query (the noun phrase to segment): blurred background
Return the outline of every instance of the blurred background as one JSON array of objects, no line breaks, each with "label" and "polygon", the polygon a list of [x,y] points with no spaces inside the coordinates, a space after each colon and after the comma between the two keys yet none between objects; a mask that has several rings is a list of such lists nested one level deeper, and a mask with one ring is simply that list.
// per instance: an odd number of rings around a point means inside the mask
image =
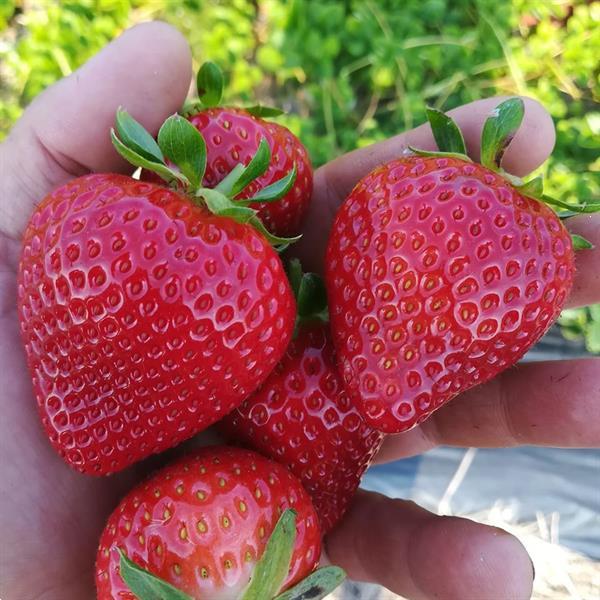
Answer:
[{"label": "blurred background", "polygon": [[[555,120],[558,141],[552,157],[541,169],[551,195],[566,200],[600,198],[600,2],[586,0],[279,0],[0,0],[0,141],[27,105],[45,86],[70,73],[128,26],[149,19],[164,19],[182,30],[192,47],[196,66],[207,58],[218,62],[228,74],[226,100],[276,105],[288,112],[278,119],[296,133],[306,145],[316,166],[346,151],[378,141],[423,122],[426,103],[446,110],[468,101],[497,94],[528,94],[545,104]],[[467,515],[511,529],[527,542],[537,567],[536,598],[600,598],[600,473],[599,453],[525,448],[511,451],[442,449],[420,457],[370,470],[364,485],[398,496],[411,497],[439,512]],[[559,324],[527,357],[532,360],[600,353],[600,305],[564,312]],[[388,598],[380,589],[347,585],[340,598]],[[527,490],[518,482],[528,480]]]}]

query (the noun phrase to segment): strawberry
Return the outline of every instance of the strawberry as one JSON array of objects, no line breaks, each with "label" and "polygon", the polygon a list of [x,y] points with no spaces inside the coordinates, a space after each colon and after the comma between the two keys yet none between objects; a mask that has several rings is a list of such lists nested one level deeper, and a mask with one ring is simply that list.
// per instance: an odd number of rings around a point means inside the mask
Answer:
[{"label": "strawberry", "polygon": [[[337,213],[326,253],[326,279],[333,336],[346,389],[370,425],[387,433],[405,431],[420,422],[454,396],[493,377],[516,362],[542,336],[560,312],[571,287],[574,269],[572,240],[555,212],[537,197],[542,195],[539,178],[525,183],[505,173],[499,166],[502,155],[523,117],[523,101],[515,98],[503,102],[486,121],[482,136],[482,164],[476,164],[466,156],[463,138],[456,125],[443,113],[427,111],[441,153],[417,152],[374,169],[356,185]],[[600,205],[574,207],[544,196],[547,203],[588,212],[600,209]]]},{"label": "strawberry", "polygon": [[[117,471],[146,456],[178,444],[230,412],[264,380],[283,355],[294,328],[295,303],[280,259],[267,240],[277,244],[286,242],[268,233],[252,209],[231,201],[225,193],[199,187],[204,161],[202,137],[183,117],[175,116],[166,121],[159,134],[159,145],[127,113],[119,112],[113,140],[118,150],[136,165],[151,168],[179,184],[180,192],[115,174],[94,174],[75,179],[49,194],[36,209],[25,232],[18,278],[18,301],[22,335],[42,422],[53,445],[69,464],[84,473],[99,475]],[[229,178],[231,186],[242,186],[268,166],[268,147],[263,142],[253,162]],[[160,147],[166,148],[179,166],[177,171],[165,165]]]},{"label": "strawberry", "polygon": [[346,393],[340,376],[337,371],[335,353],[327,322],[315,315],[326,313],[324,284],[315,274],[302,275],[298,261],[294,261],[290,266],[291,285],[297,296],[298,311],[300,316],[296,334],[283,358],[261,387],[218,425],[221,431],[232,440],[243,442],[253,449],[287,466],[300,480],[311,496],[325,534],[332,529],[344,514],[359,484],[363,473],[368,468],[382,441],[383,435],[366,424]]},{"label": "strawberry", "polygon": [[203,183],[207,187],[216,187],[230,171],[239,164],[246,165],[256,153],[261,139],[266,141],[273,157],[268,169],[237,195],[236,199],[247,199],[260,193],[263,188],[283,178],[290,172],[295,173],[295,180],[286,194],[276,203],[250,204],[269,230],[280,236],[291,236],[299,233],[303,217],[309,205],[312,193],[313,181],[312,168],[307,151],[298,138],[285,127],[275,122],[266,121],[261,117],[278,116],[282,111],[269,107],[259,106],[240,108],[218,106],[221,100],[223,88],[223,75],[215,63],[207,62],[199,69],[197,81],[199,100],[186,107],[184,114],[203,136],[207,145],[207,160]]},{"label": "strawberry", "polygon": [[96,564],[97,600],[203,599],[212,600],[270,600],[282,591],[296,585],[283,598],[300,598],[302,589],[314,591],[310,598],[321,598],[341,581],[344,573],[336,567],[314,571],[320,557],[321,540],[317,517],[309,498],[299,481],[283,467],[250,451],[225,447],[205,447],[165,467],[130,492],[110,516],[100,540]]}]

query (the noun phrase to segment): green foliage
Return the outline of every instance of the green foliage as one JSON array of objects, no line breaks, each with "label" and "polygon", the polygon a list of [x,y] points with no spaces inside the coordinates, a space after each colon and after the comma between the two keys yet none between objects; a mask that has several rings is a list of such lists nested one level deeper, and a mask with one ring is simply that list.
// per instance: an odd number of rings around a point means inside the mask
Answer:
[{"label": "green foliage", "polygon": [[584,339],[588,351],[595,354],[600,354],[600,304],[596,304],[582,309],[574,309],[564,310],[559,320],[564,336],[569,339]]},{"label": "green foliage", "polygon": [[600,51],[600,4],[583,0],[401,0],[89,0],[0,0],[0,138],[4,136],[27,104],[46,86],[72,71],[125,28],[144,19],[161,18],[176,25],[190,41],[197,66],[206,59],[215,61],[226,71],[225,101],[280,106],[288,111],[279,119],[303,139],[316,166],[343,152],[384,139],[425,121],[425,104],[445,110],[465,102],[495,94],[528,94],[544,104],[557,122],[557,149],[543,168],[547,194],[568,202],[600,197],[600,90],[597,61]]}]

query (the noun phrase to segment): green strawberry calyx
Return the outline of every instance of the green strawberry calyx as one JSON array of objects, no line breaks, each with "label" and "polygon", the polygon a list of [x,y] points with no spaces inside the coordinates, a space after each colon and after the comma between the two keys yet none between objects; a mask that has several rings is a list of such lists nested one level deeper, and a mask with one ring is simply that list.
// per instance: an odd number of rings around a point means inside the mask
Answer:
[{"label": "green strawberry calyx", "polygon": [[[333,566],[323,567],[313,572],[293,587],[283,592],[282,588],[289,573],[296,537],[296,512],[288,508],[281,515],[267,543],[264,553],[255,566],[250,580],[239,600],[300,600],[304,599],[321,600],[338,586],[345,579],[345,573],[341,568]],[[120,560],[119,571],[121,577],[130,590],[140,600],[194,600],[192,597],[144,569],[128,558],[123,551],[119,549]]]},{"label": "green strawberry calyx", "polygon": [[[490,112],[482,130],[481,139],[480,161],[483,166],[500,174],[523,195],[545,203],[558,211],[559,218],[566,218],[582,213],[591,213],[600,211],[600,202],[582,202],[574,204],[561,201],[544,194],[543,179],[541,175],[526,181],[505,171],[501,165],[505,152],[522,123],[525,109],[523,100],[517,96],[505,100]],[[437,109],[427,107],[426,113],[439,151],[427,151],[408,146],[411,151],[419,156],[452,157],[469,162],[473,162],[468,156],[463,135],[455,121],[448,115]],[[591,243],[580,236],[571,234],[574,249],[585,249],[593,247]]]},{"label": "green strawberry calyx", "polygon": [[284,177],[261,189],[249,199],[240,200],[236,198],[249,184],[267,171],[271,161],[271,150],[266,140],[262,137],[256,153],[247,165],[239,164],[213,189],[203,187],[202,182],[206,168],[207,156],[206,143],[201,133],[186,119],[177,113],[171,116],[161,125],[156,141],[147,130],[123,109],[119,108],[116,113],[115,128],[111,130],[112,143],[118,153],[133,165],[156,173],[172,187],[185,193],[195,203],[206,207],[214,214],[231,218],[239,222],[251,224],[279,251],[298,240],[300,236],[288,238],[276,236],[269,232],[259,218],[256,210],[250,207],[250,203],[264,203],[277,201],[286,195],[294,184],[297,174],[295,165]]},{"label": "green strawberry calyx", "polygon": [[287,264],[287,273],[291,288],[295,296],[297,309],[296,326],[296,333],[301,325],[308,322],[316,321],[329,322],[326,288],[323,279],[316,273],[304,273],[299,259],[293,258]]},{"label": "green strawberry calyx", "polygon": [[[184,116],[189,116],[206,109],[218,107],[222,101],[224,86],[224,76],[222,71],[218,65],[211,61],[207,61],[201,65],[198,71],[196,79],[197,98],[186,102],[181,111]],[[279,108],[257,104],[252,106],[244,107],[242,109],[256,117],[261,118],[271,118],[279,116],[285,112]]]}]

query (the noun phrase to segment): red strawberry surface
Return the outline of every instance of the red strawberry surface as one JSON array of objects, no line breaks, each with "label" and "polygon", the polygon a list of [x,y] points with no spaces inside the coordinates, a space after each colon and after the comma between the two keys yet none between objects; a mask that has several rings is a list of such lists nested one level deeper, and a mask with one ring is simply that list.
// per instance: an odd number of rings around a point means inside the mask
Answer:
[{"label": "red strawberry surface", "polygon": [[195,599],[202,600],[228,600],[240,598],[282,512],[287,508],[296,511],[296,535],[289,571],[284,584],[285,589],[313,571],[319,560],[321,548],[318,520],[309,498],[299,481],[283,467],[250,451],[224,447],[207,447],[194,452],[158,472],[129,493],[111,515],[100,540],[96,565],[97,600],[133,600],[137,598],[124,582],[119,569],[119,549],[134,563]]},{"label": "red strawberry surface", "polygon": [[540,338],[560,312],[572,284],[575,260],[570,236],[554,212],[544,204],[521,193],[502,176],[482,166],[459,158],[414,156],[395,160],[378,168],[362,179],[342,205],[331,232],[326,259],[326,277],[333,335],[346,387],[370,425],[388,433],[408,430],[458,393],[488,380],[516,362]]},{"label": "red strawberry surface", "polygon": [[262,382],[283,355],[294,326],[295,305],[283,268],[275,251],[253,227],[218,216],[163,187],[112,174],[79,177],[56,190],[39,204],[25,233],[18,279],[18,301],[22,335],[42,422],[54,446],[70,465],[87,474],[104,474],[117,471],[150,454],[164,450],[202,430],[232,410]]},{"label": "red strawberry surface", "polygon": [[[282,125],[259,118],[242,109],[229,107],[205,108],[187,118],[205,138],[207,159],[203,185],[210,188],[216,187],[237,164],[247,165],[256,153],[262,138],[267,142],[272,155],[267,171],[257,178],[236,196],[237,200],[249,199],[261,190],[287,175],[295,167],[297,172],[295,181],[289,191],[275,203],[251,203],[268,230],[278,236],[293,236],[300,232],[302,220],[310,202],[313,185],[312,167],[307,151],[297,137]],[[143,180],[165,184],[155,173],[143,171]]]},{"label": "red strawberry surface", "polygon": [[325,533],[333,527],[345,512],[360,482],[362,475],[371,462],[381,443],[383,435],[366,424],[346,393],[336,367],[335,353],[327,324],[315,321],[300,326],[298,335],[290,344],[284,357],[259,390],[246,400],[219,424],[220,429],[233,440],[242,441],[254,449],[288,467],[300,480],[311,496]]},{"label": "red strawberry surface", "polygon": [[244,189],[237,199],[251,198],[256,192],[282,178],[295,166],[297,171],[295,183],[287,194],[277,202],[251,205],[258,213],[268,230],[280,236],[291,236],[299,233],[302,218],[308,207],[311,197],[313,184],[312,169],[308,153],[298,138],[282,125],[259,118],[242,109],[226,107],[219,107],[203,110],[189,117],[190,122],[202,133],[207,145],[207,162],[204,183],[207,187],[214,187],[239,163],[246,165],[257,151],[261,137],[266,140],[271,150],[272,158],[268,170]]}]

